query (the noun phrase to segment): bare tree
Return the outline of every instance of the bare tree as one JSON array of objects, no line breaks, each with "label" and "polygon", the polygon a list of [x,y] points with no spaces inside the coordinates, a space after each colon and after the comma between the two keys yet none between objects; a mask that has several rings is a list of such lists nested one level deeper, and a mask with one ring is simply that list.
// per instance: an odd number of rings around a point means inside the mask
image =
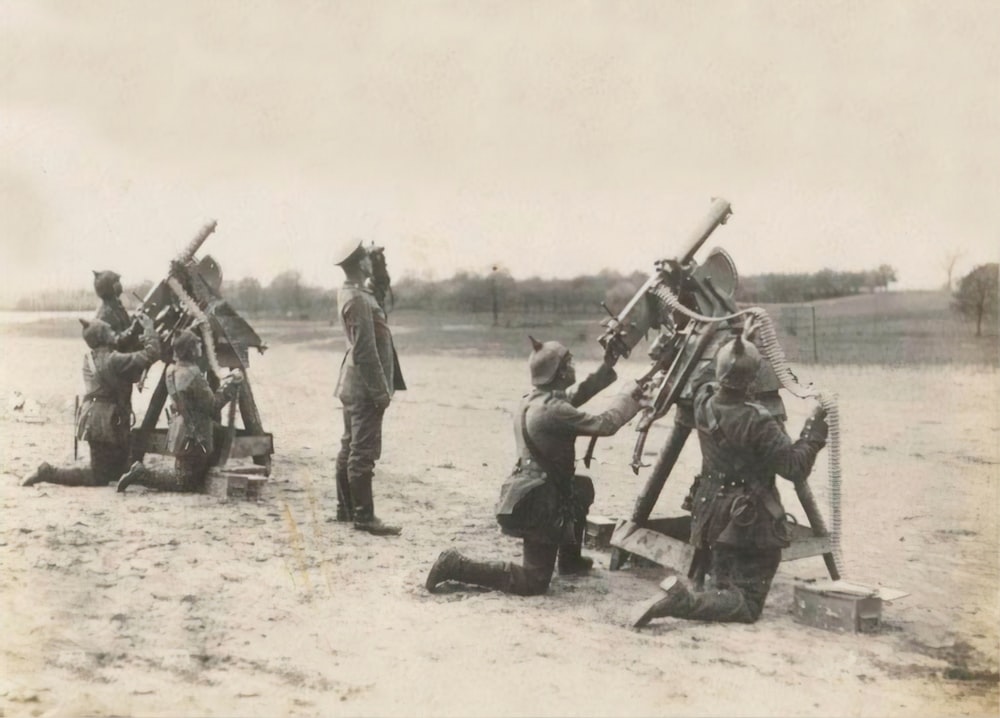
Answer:
[{"label": "bare tree", "polygon": [[958,289],[953,296],[952,308],[965,318],[976,322],[976,337],[982,336],[982,322],[985,317],[996,317],[998,308],[998,286],[1000,286],[1000,264],[990,263],[978,266],[967,275],[961,279]]},{"label": "bare tree", "polygon": [[960,248],[949,252],[944,255],[942,263],[943,267],[946,271],[947,279],[943,287],[944,291],[952,292],[953,288],[953,276],[955,267],[963,252]]}]

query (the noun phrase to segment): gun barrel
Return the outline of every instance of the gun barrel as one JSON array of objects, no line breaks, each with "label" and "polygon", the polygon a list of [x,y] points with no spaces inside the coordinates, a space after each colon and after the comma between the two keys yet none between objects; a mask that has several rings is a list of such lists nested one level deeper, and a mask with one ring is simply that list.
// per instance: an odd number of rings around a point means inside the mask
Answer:
[{"label": "gun barrel", "polygon": [[194,255],[211,234],[215,231],[217,224],[217,220],[212,220],[206,223],[177,258],[178,261],[184,263],[191,261]]},{"label": "gun barrel", "polygon": [[714,198],[709,211],[704,220],[699,224],[691,235],[685,251],[679,258],[680,264],[686,264],[692,259],[697,251],[712,233],[720,224],[724,224],[732,213],[731,203],[722,198]]}]

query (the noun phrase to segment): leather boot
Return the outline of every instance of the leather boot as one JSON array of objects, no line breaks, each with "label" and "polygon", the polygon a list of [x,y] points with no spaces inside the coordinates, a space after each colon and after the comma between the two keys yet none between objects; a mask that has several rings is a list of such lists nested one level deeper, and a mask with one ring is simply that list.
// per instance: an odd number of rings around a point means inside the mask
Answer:
[{"label": "leather boot", "polygon": [[29,487],[42,482],[47,482],[54,471],[53,467],[49,464],[43,461],[37,468],[37,469],[25,477],[20,484],[23,487]]},{"label": "leather boot", "polygon": [[477,562],[464,557],[456,549],[449,549],[441,553],[428,574],[425,584],[428,591],[433,593],[440,584],[446,581],[453,581],[480,586],[509,593],[511,585],[511,574],[508,564],[500,562]]},{"label": "leather boot", "polygon": [[680,580],[678,576],[671,576],[660,583],[660,592],[636,607],[633,612],[630,624],[637,629],[648,624],[651,619],[670,616],[685,617],[692,601],[692,597],[688,589]]},{"label": "leather boot", "polygon": [[558,575],[573,575],[584,574],[590,571],[594,563],[592,558],[582,556],[581,551],[586,523],[578,521],[574,529],[576,537],[576,543],[560,545],[558,556]]},{"label": "leather boot", "polygon": [[353,525],[356,530],[365,531],[373,535],[380,536],[397,536],[401,534],[401,527],[386,524],[370,513],[361,513],[355,512],[353,521]]},{"label": "leather boot", "polygon": [[74,468],[68,469],[56,468],[47,463],[43,462],[36,471],[26,477],[22,482],[21,486],[32,486],[42,482],[68,486],[96,486],[93,477],[93,471],[89,468]]},{"label": "leather boot", "polygon": [[134,462],[126,473],[121,476],[117,484],[117,492],[124,492],[127,487],[134,484],[161,491],[183,491],[182,483],[174,471],[162,471],[152,470],[146,467],[140,462]]}]

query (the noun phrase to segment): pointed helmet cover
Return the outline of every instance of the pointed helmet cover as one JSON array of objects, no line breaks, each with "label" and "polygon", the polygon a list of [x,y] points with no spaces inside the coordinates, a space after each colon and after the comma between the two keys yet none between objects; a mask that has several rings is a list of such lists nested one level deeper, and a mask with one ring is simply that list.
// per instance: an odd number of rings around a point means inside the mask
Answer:
[{"label": "pointed helmet cover", "polygon": [[564,345],[556,341],[539,342],[529,335],[532,346],[532,352],[529,358],[529,367],[532,384],[537,387],[547,384],[554,379],[561,365],[570,352]]},{"label": "pointed helmet cover", "polygon": [[95,293],[102,299],[112,299],[118,295],[115,289],[115,285],[121,278],[118,273],[108,270],[98,271],[93,269],[94,279],[94,285]]},{"label": "pointed helmet cover", "polygon": [[197,358],[197,348],[200,344],[200,340],[199,336],[189,329],[184,329],[177,334],[172,342],[172,346],[175,359],[191,361]]},{"label": "pointed helmet cover", "polygon": [[110,326],[106,322],[99,320],[89,320],[79,319],[82,326],[82,336],[87,345],[92,349],[104,346],[112,346],[115,341],[115,335]]},{"label": "pointed helmet cover", "polygon": [[735,339],[721,347],[716,355],[715,368],[717,380],[725,387],[742,391],[746,390],[756,378],[761,362],[760,352],[752,342],[746,340],[738,334]]}]

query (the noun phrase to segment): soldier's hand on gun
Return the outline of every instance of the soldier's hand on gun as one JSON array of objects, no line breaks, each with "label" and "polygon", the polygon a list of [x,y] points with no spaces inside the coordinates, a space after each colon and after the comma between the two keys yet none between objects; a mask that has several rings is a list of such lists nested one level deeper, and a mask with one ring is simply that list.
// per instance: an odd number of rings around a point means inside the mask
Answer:
[{"label": "soldier's hand on gun", "polygon": [[613,368],[619,359],[619,356],[615,349],[613,341],[609,340],[605,349],[603,359],[603,364],[609,368]]},{"label": "soldier's hand on gun", "polygon": [[631,390],[630,394],[633,399],[639,402],[641,409],[649,409],[652,405],[652,398],[649,391],[650,383],[643,384],[638,381],[632,381],[633,387]]},{"label": "soldier's hand on gun", "polygon": [[147,315],[141,312],[136,315],[135,319],[143,329],[144,333],[152,333],[154,330],[154,321]]},{"label": "soldier's hand on gun", "polygon": [[809,439],[825,443],[829,432],[829,428],[826,420],[827,410],[821,406],[816,406],[811,413],[804,426],[802,435]]},{"label": "soldier's hand on gun", "polygon": [[243,372],[239,369],[234,369],[227,377],[227,383],[236,384],[242,384],[244,380],[244,376]]}]

